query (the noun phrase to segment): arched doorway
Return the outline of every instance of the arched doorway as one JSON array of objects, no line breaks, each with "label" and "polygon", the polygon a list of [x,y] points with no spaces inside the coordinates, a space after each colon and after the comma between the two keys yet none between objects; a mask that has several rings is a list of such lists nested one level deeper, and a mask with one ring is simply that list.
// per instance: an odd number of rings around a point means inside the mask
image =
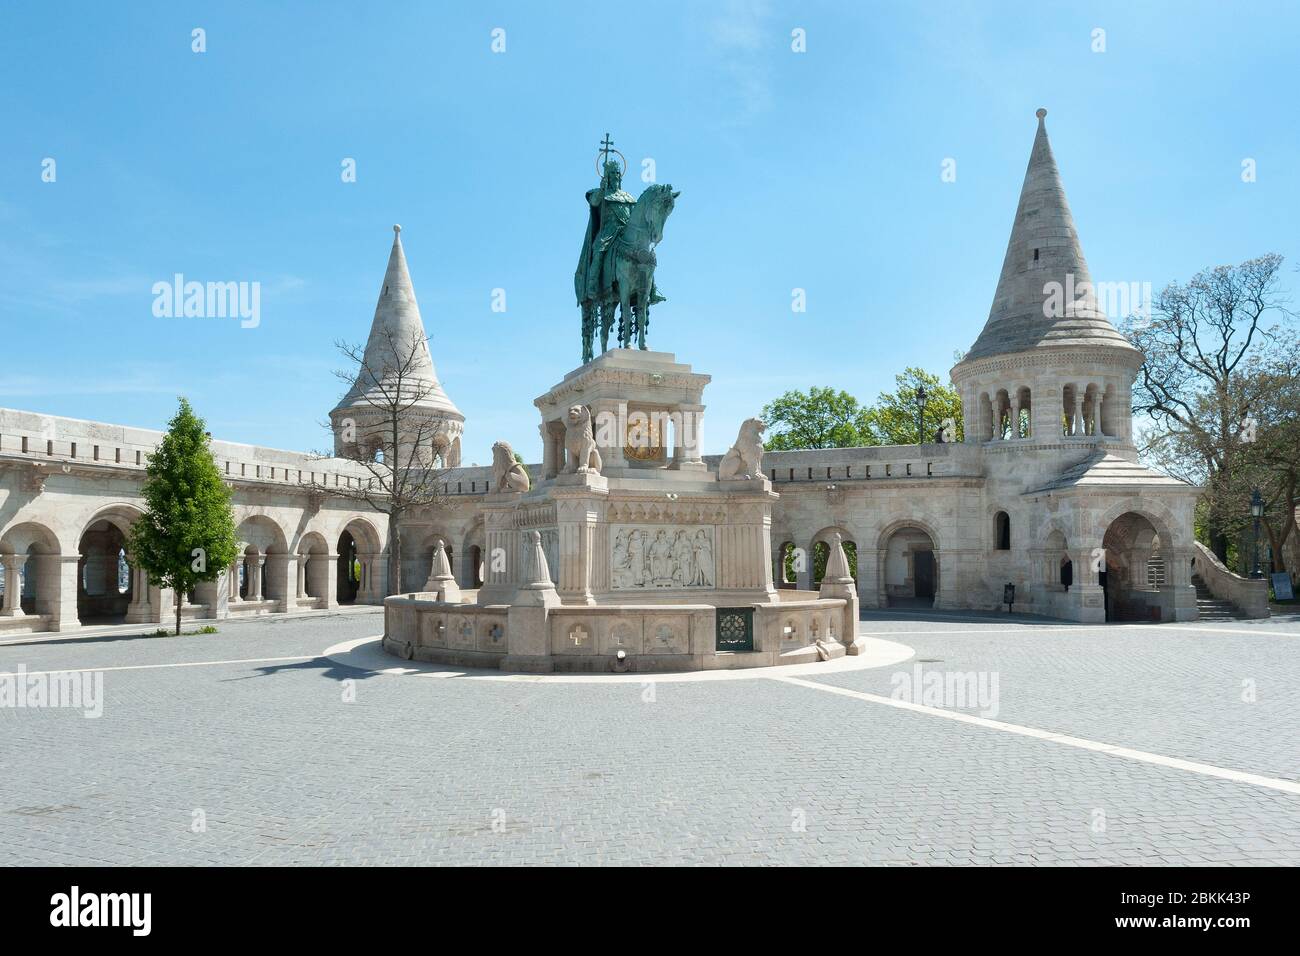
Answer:
[{"label": "arched doorway", "polygon": [[384,583],[387,579],[382,563],[381,540],[378,533],[369,521],[359,516],[349,520],[342,530],[336,543],[337,562],[335,569],[336,601],[341,604],[358,603],[364,604],[381,601],[384,594]]},{"label": "arched doorway", "polygon": [[891,607],[933,608],[938,591],[939,569],[934,542],[928,532],[917,526],[905,525],[891,531],[883,546],[883,605]]},{"label": "arched doorway", "polygon": [[133,598],[136,575],[131,574],[126,555],[126,539],[123,524],[109,518],[99,518],[91,522],[83,532],[78,542],[77,595],[77,616],[82,624],[110,624],[123,623],[126,619],[128,606]]},{"label": "arched doorway", "polygon": [[1103,591],[1107,621],[1158,621],[1162,619],[1163,602],[1160,587],[1152,585],[1148,566],[1153,553],[1159,549],[1161,542],[1159,533],[1150,519],[1136,512],[1126,512],[1110,523],[1103,537],[1102,552],[1098,557],[1098,581]]},{"label": "arched doorway", "polygon": [[336,587],[337,591],[337,602],[342,605],[354,604],[360,589],[361,575],[359,552],[356,541],[351,532],[345,529],[340,536],[337,547]]}]

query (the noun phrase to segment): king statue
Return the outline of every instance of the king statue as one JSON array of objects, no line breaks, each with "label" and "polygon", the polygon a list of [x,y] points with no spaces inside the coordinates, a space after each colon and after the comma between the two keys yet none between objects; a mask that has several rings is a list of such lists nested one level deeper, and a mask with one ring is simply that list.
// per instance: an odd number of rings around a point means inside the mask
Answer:
[{"label": "king statue", "polygon": [[621,157],[607,134],[601,145],[601,185],[585,193],[590,214],[575,277],[575,294],[582,313],[583,363],[593,359],[595,330],[599,319],[602,353],[606,351],[616,311],[619,318],[618,347],[629,348],[635,336],[639,350],[645,348],[650,306],[666,300],[658,292],[654,282],[656,260],[654,249],[662,237],[663,225],[673,209],[677,195],[670,185],[651,184],[636,201],[621,188],[624,168],[610,158],[611,152]]}]

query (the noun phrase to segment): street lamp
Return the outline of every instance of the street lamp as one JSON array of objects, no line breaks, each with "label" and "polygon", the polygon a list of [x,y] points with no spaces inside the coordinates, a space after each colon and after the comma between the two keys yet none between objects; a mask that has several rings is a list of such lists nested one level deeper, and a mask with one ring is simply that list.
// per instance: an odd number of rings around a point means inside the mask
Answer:
[{"label": "street lamp", "polygon": [[918,444],[924,444],[924,429],[923,420],[925,404],[928,396],[924,384],[919,384],[916,393],[916,397],[918,408]]},{"label": "street lamp", "polygon": [[1250,507],[1253,518],[1253,532],[1252,547],[1253,557],[1252,561],[1253,569],[1251,574],[1252,578],[1258,579],[1263,577],[1259,564],[1259,541],[1260,521],[1264,511],[1264,502],[1258,488],[1252,491]]}]

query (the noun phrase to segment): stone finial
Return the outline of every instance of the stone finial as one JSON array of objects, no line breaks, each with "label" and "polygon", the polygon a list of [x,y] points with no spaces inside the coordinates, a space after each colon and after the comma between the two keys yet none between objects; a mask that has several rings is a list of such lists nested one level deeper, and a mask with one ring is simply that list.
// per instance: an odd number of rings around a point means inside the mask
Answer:
[{"label": "stone finial", "polygon": [[436,600],[454,603],[460,601],[460,591],[452,573],[448,556],[443,539],[437,539],[433,554],[431,572],[428,580],[425,585],[424,590],[430,592],[436,592]]},{"label": "stone finial", "polygon": [[400,234],[402,228],[400,224],[394,224],[392,228],[395,234]]},{"label": "stone finial", "polygon": [[837,532],[832,537],[830,545],[826,568],[822,579],[823,583],[843,584],[852,582],[846,554],[843,547],[842,536]]},{"label": "stone finial", "polygon": [[1047,114],[1047,110],[1044,108],[1039,108],[1036,112],[1036,116],[1040,121],[1044,120]]},{"label": "stone finial", "polygon": [[524,557],[523,578],[525,582],[524,587],[528,589],[548,589],[553,587],[547,560],[541,541],[540,532],[530,530],[527,534],[528,543],[524,550]]}]

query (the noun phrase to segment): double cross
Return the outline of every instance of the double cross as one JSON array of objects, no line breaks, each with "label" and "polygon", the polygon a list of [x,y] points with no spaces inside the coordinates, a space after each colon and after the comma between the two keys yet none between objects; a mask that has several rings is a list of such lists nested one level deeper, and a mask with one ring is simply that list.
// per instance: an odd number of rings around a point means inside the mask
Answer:
[{"label": "double cross", "polygon": [[600,145],[603,157],[602,162],[602,170],[604,163],[608,162],[609,154],[614,144],[613,143],[608,132],[607,132],[604,139]]}]

